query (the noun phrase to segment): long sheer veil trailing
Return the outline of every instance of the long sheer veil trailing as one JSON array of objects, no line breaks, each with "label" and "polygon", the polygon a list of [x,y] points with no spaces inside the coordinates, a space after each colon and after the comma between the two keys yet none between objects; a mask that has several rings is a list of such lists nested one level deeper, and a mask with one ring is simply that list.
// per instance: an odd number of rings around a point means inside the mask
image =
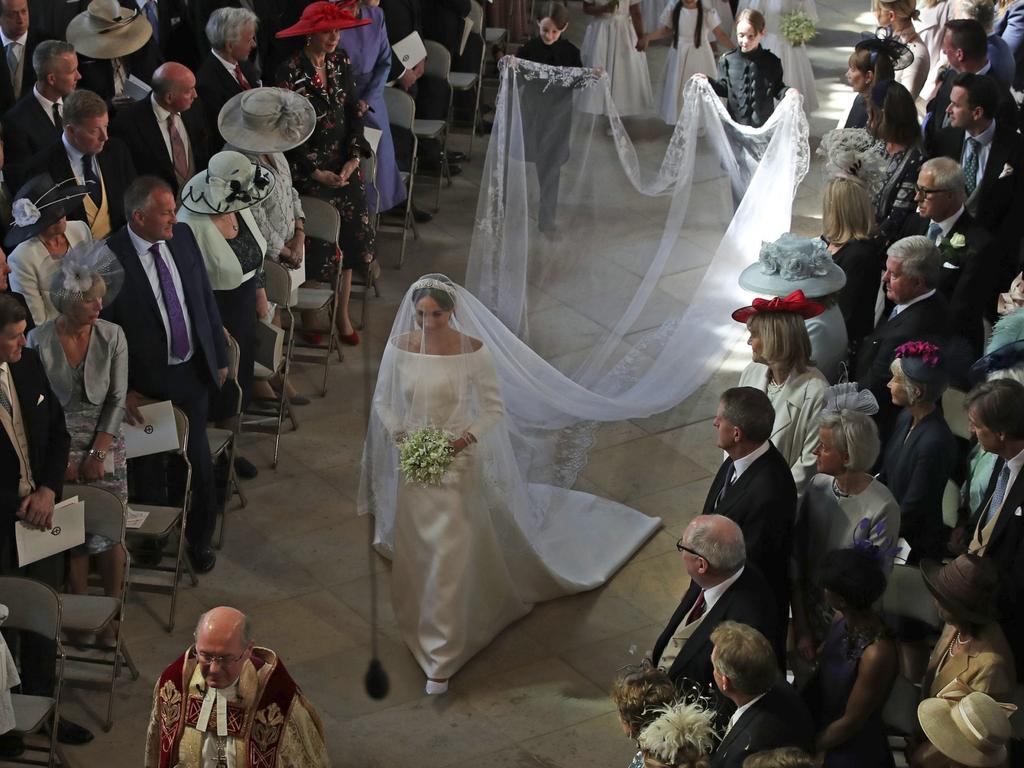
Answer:
[{"label": "long sheer veil trailing", "polygon": [[[685,88],[679,120],[666,144],[650,123],[633,121],[628,136],[610,98],[607,75],[505,59],[466,276],[468,290],[536,353],[522,375],[535,383],[510,399],[509,412],[528,442],[534,480],[570,486],[584,463],[592,422],[644,417],[670,409],[692,394],[719,366],[743,329],[729,320],[729,312],[750,299],[737,283],[741,269],[756,260],[762,241],[771,241],[790,229],[793,199],[809,165],[808,126],[799,95],[788,95],[761,129],[735,124],[707,83],[694,78]],[[604,92],[608,117],[586,114],[573,107],[582,92]],[[529,401],[539,387],[551,396]]]}]

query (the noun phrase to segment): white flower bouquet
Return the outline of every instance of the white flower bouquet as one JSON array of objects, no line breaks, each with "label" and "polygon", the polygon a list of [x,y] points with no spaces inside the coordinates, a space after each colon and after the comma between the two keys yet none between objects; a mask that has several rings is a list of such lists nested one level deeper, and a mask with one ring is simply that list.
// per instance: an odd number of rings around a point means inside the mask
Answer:
[{"label": "white flower bouquet", "polygon": [[455,454],[450,442],[453,436],[444,430],[428,426],[410,433],[399,444],[400,468],[407,482],[431,486],[437,486],[441,484],[448,469],[452,463]]},{"label": "white flower bouquet", "polygon": [[802,11],[798,10],[781,16],[779,26],[779,33],[793,46],[801,46],[813,38],[817,33],[815,21]]}]

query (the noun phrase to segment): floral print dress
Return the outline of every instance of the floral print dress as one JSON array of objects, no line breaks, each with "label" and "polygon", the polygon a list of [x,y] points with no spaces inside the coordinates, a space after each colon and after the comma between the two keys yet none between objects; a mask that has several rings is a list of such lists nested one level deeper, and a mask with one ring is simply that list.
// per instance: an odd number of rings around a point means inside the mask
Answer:
[{"label": "floral print dress", "polygon": [[[317,119],[314,131],[305,143],[286,153],[294,186],[300,193],[327,201],[338,210],[341,216],[341,230],[339,240],[343,269],[363,268],[373,258],[375,249],[374,234],[368,214],[364,180],[360,169],[351,175],[346,186],[335,188],[325,186],[312,179],[314,170],[326,170],[338,173],[349,160],[370,156],[369,148],[363,137],[363,122],[358,113],[357,100],[348,55],[342,49],[325,55],[326,76],[323,80],[318,76],[312,63],[301,50],[279,67],[275,81],[278,86],[300,93],[308,99],[316,111]],[[336,256],[332,265],[329,258],[323,266],[307,263],[307,278],[329,280],[330,273],[337,261]]]}]

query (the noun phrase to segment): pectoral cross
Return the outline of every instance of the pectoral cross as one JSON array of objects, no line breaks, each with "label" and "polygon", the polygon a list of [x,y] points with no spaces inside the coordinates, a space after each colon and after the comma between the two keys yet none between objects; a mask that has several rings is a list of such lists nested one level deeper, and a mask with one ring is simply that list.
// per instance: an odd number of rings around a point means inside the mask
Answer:
[{"label": "pectoral cross", "polygon": [[226,753],[226,737],[222,736],[218,736],[218,751],[216,768],[228,768],[228,765]]}]

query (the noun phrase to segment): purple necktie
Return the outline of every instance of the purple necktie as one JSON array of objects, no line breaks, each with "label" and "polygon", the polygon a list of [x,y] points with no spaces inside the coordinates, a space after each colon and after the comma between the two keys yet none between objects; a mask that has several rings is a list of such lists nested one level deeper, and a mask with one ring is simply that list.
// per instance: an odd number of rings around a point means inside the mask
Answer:
[{"label": "purple necktie", "polygon": [[159,243],[155,243],[148,249],[153,256],[163,297],[171,332],[171,353],[175,358],[183,359],[188,355],[190,348],[184,314],[168,267],[160,252]]}]

